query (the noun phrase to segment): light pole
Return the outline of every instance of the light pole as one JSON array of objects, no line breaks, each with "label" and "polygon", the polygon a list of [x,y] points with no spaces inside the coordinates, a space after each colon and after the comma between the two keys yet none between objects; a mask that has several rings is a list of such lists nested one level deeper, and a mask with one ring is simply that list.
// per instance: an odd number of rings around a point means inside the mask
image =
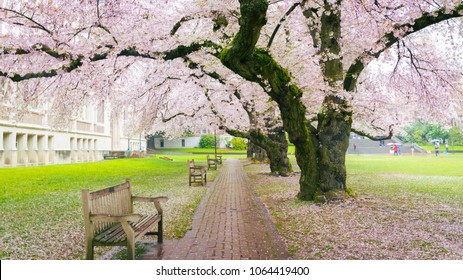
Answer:
[{"label": "light pole", "polygon": [[214,145],[215,143],[214,148],[215,158],[217,161],[217,140],[216,129],[214,129]]}]

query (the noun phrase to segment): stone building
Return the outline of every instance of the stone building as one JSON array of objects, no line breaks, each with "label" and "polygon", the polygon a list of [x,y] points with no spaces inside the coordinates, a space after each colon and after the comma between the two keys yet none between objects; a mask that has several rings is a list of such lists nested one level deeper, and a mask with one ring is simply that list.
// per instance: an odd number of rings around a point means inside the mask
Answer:
[{"label": "stone building", "polygon": [[[128,135],[124,128],[126,124],[125,114],[111,113],[111,107],[102,103],[98,105],[86,105],[81,108],[79,116],[65,128],[56,128],[50,125],[50,113],[46,107],[28,110],[17,119],[10,117],[6,114],[0,114],[0,167],[10,167],[54,164],[88,162],[102,160],[104,156],[112,151],[124,151],[127,157],[146,152],[146,141],[143,135]],[[0,107],[0,112],[7,106],[12,106],[2,103]]]}]

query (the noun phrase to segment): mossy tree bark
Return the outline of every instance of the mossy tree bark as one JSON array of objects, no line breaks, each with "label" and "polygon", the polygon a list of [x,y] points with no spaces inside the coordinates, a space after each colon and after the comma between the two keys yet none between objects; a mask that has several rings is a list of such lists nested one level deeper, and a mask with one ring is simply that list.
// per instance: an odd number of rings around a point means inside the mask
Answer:
[{"label": "mossy tree bark", "polygon": [[265,150],[254,143],[252,139],[247,139],[249,140],[248,144],[247,155],[248,158],[252,158],[260,162],[262,162],[266,160],[267,158],[267,154]]},{"label": "mossy tree bark", "polygon": [[306,118],[306,108],[302,102],[302,91],[293,83],[288,71],[275,62],[267,51],[255,47],[262,28],[266,22],[265,16],[268,6],[268,2],[264,0],[240,0],[241,8],[240,29],[229,48],[224,48],[219,56],[223,64],[247,80],[260,84],[271,98],[278,104],[283,122],[284,130],[288,132],[290,141],[295,145],[297,162],[301,170],[300,187],[299,197],[304,200],[312,200],[338,197],[337,193],[346,194],[346,180],[345,153],[347,149],[352,120],[350,111],[345,100],[336,96],[336,86],[342,78],[342,64],[339,58],[331,59],[328,53],[339,53],[340,19],[340,13],[328,13],[323,20],[326,26],[321,32],[320,36],[325,59],[322,63],[326,81],[334,89],[327,94],[321,111],[318,115],[318,124],[315,128]]},{"label": "mossy tree bark", "polygon": [[[229,129],[225,130],[231,135],[248,139],[250,143],[264,150],[265,155],[269,158],[271,174],[283,176],[289,176],[292,172],[292,167],[287,154],[288,148],[288,143],[286,139],[286,135],[284,129],[281,127],[276,127],[264,134],[260,129],[252,129],[247,132],[243,132]],[[261,156],[262,154],[256,156]]]}]

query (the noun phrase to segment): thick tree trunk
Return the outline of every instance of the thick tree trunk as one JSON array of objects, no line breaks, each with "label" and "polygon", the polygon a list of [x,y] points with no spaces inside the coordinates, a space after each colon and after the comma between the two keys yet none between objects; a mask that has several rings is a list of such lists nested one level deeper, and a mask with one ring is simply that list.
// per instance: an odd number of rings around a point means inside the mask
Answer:
[{"label": "thick tree trunk", "polygon": [[272,129],[265,135],[261,131],[257,130],[251,130],[250,134],[252,141],[264,149],[269,159],[271,172],[273,174],[283,176],[289,176],[292,172],[292,166],[289,160],[287,152],[288,152],[288,143],[286,139],[286,135],[284,129],[281,127],[277,127]]},{"label": "thick tree trunk", "polygon": [[345,157],[349,144],[349,138],[352,122],[352,115],[344,100],[334,97],[328,97],[329,101],[334,104],[333,108],[326,110],[326,113],[319,117],[319,123],[318,127],[320,144],[320,149],[319,153],[320,157],[319,163],[321,180],[320,184],[320,188],[323,192],[338,191],[347,191],[346,182],[346,176]]},{"label": "thick tree trunk", "polygon": [[260,162],[264,162],[267,158],[267,154],[265,150],[256,144],[254,143],[252,139],[247,139],[249,140],[248,145],[247,153],[247,157],[250,158],[254,159]]},{"label": "thick tree trunk", "polygon": [[[265,18],[268,2],[264,0],[244,0],[239,2],[241,7],[240,29],[229,48],[222,51],[220,57],[223,64],[245,79],[258,83],[278,105],[281,113],[284,129],[288,133],[290,141],[296,146],[296,159],[301,171],[299,197],[304,200],[318,200],[333,199],[347,195],[345,159],[352,119],[351,114],[345,101],[337,97],[335,92],[343,77],[342,63],[339,55],[340,21],[340,9],[331,9],[331,4],[327,3],[326,12],[322,16],[322,27],[320,32],[322,59],[321,63],[325,81],[332,89],[327,95],[323,103],[316,128],[306,119],[307,110],[301,99],[303,94],[301,89],[294,84],[287,70],[274,61],[270,54],[265,50],[255,48],[262,27],[266,22]],[[332,5],[340,5],[337,1]]]},{"label": "thick tree trunk", "polygon": [[[319,115],[319,123],[317,129],[318,134],[311,134],[307,143],[296,143],[296,159],[301,170],[299,198],[303,200],[312,200],[320,202],[342,199],[347,197],[345,157],[349,142],[349,138],[351,126],[351,116],[349,112],[343,112],[338,110],[330,109]],[[305,152],[307,145],[310,151],[309,153]]]},{"label": "thick tree trunk", "polygon": [[[226,132],[233,136],[247,138],[249,141],[249,145],[254,145],[263,150],[263,153],[257,149],[256,157],[264,156],[265,157],[258,161],[264,161],[267,156],[270,164],[271,173],[276,175],[277,174],[281,176],[289,176],[292,172],[292,167],[287,154],[288,146],[284,129],[281,127],[271,129],[266,135],[260,129],[252,129],[247,133],[239,131],[227,129]],[[248,146],[248,156],[250,151]]]}]

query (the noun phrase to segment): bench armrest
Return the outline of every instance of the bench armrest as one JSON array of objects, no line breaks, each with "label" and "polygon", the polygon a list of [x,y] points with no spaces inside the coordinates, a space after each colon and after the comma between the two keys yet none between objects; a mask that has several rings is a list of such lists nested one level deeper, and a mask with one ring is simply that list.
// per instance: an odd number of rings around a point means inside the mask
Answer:
[{"label": "bench armrest", "polygon": [[162,214],[163,212],[160,202],[164,202],[168,201],[168,197],[164,196],[156,197],[148,197],[136,196],[132,196],[132,201],[150,202],[154,202],[155,207],[159,214]]},{"label": "bench armrest", "polygon": [[141,215],[137,214],[91,214],[90,217],[90,221],[94,221],[113,222],[134,222],[138,221],[141,217]]},{"label": "bench armrest", "polygon": [[193,167],[190,167],[190,169],[194,169],[203,170],[204,169],[205,170],[208,168],[206,166],[198,165],[197,165]]}]

